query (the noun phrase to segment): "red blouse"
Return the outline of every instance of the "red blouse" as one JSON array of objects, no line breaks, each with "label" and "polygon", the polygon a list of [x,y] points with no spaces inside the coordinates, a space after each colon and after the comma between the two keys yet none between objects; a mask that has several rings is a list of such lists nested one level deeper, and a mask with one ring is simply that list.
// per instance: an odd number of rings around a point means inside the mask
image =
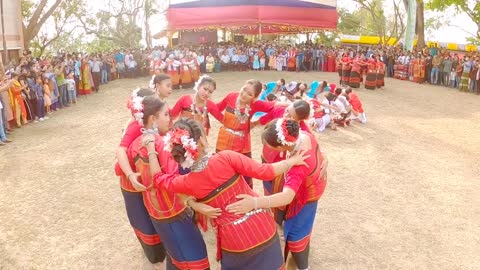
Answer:
[{"label": "red blouse", "polygon": [[312,148],[305,154],[311,156],[306,160],[307,166],[294,166],[286,173],[285,178],[284,188],[291,188],[296,194],[292,202],[288,206],[286,216],[287,219],[293,217],[298,214],[306,203],[316,201],[320,198],[324,191],[326,186],[326,178],[320,178],[321,174],[323,160],[323,156],[320,150],[320,148],[313,134],[309,133],[304,133],[309,136]]},{"label": "red blouse", "polygon": [[[249,117],[245,123],[240,122],[240,121],[235,114],[236,103],[239,93],[237,92],[232,92],[225,97],[221,102],[217,103],[218,110],[224,112],[224,117],[223,126],[220,128],[216,147],[217,151],[226,150],[233,150],[233,151],[245,154],[251,153],[250,128],[250,121],[252,116],[257,112],[265,112],[267,113],[273,110],[275,103],[273,102],[268,102],[257,100],[251,103],[249,113]],[[246,109],[242,108],[239,112],[243,115]]]},{"label": "red blouse", "polygon": [[[128,149],[135,140],[142,135],[141,128],[142,128],[138,121],[133,120],[129,123],[121,140],[120,147],[124,147],[124,148]],[[134,192],[138,192],[133,186],[130,181],[127,177],[122,171],[118,162],[115,162],[115,174],[120,177],[120,184],[122,189],[127,191]],[[129,165],[133,168],[132,164]]]},{"label": "red blouse", "polygon": [[[173,193],[166,190],[163,186],[155,187],[150,172],[148,152],[147,147],[141,147],[141,141],[142,137],[138,137],[131,145],[128,150],[129,163],[134,164],[134,170],[141,174],[141,182],[148,190],[142,193],[145,205],[151,217],[158,219],[167,219],[175,216],[182,212],[185,208],[184,204],[178,196]],[[162,173],[178,173],[178,165],[173,158],[170,153],[163,151],[164,144],[161,136],[155,134],[155,150],[158,154],[158,158]]]},{"label": "red blouse", "polygon": [[[173,108],[170,109],[170,114],[172,118],[176,118],[180,116],[185,117],[192,118],[196,120],[206,124],[205,128],[207,129],[207,133],[210,126],[210,122],[207,114],[207,120],[203,119],[203,114],[199,120],[195,118],[200,115],[194,115],[192,111],[191,106],[193,102],[193,95],[183,95],[176,103]],[[207,104],[207,109],[208,113],[215,117],[219,122],[223,122],[224,117],[220,110],[219,110],[214,102],[208,99]],[[199,112],[203,113],[203,107],[198,107],[196,108]]]},{"label": "red blouse", "polygon": [[[240,194],[248,194],[252,196],[258,196],[246,183],[242,176],[247,176],[259,179],[271,179],[275,176],[272,164],[261,164],[239,153],[226,150],[212,155],[206,168],[198,172],[192,172],[186,175],[170,174],[159,173],[154,176],[154,187],[165,187],[168,191],[191,195],[198,199],[198,201],[222,209],[221,215],[211,222],[217,229],[217,242],[218,250],[222,250],[234,252],[243,252],[254,248],[272,239],[276,234],[276,228],[271,212],[266,210],[252,215],[238,223],[246,215],[236,215],[225,210],[226,206],[239,200],[235,197]],[[221,167],[221,173],[218,172]]]}]

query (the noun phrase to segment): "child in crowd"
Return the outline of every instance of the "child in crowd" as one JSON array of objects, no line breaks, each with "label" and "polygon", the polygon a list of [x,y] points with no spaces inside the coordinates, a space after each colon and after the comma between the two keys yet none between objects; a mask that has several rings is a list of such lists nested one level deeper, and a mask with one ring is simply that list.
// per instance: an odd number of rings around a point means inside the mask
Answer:
[{"label": "child in crowd", "polygon": [[456,78],[457,74],[454,68],[453,67],[450,73],[450,87],[452,88],[456,88]]},{"label": "child in crowd", "polygon": [[49,118],[45,115],[45,106],[46,106],[45,102],[43,89],[42,84],[43,84],[41,75],[37,75],[39,76],[36,76],[34,86],[33,84],[33,89],[35,93],[36,97],[36,113],[39,121],[43,121]]},{"label": "child in crowd", "polygon": [[76,98],[76,88],[73,71],[71,71],[67,76],[67,81],[66,79],[67,86],[68,100],[70,105],[73,103],[77,103]]},{"label": "child in crowd", "polygon": [[51,97],[51,91],[49,85],[49,79],[46,77],[44,77],[43,80],[43,86],[44,100],[44,104],[46,111],[47,114],[51,114],[52,113],[51,108],[52,104]]}]

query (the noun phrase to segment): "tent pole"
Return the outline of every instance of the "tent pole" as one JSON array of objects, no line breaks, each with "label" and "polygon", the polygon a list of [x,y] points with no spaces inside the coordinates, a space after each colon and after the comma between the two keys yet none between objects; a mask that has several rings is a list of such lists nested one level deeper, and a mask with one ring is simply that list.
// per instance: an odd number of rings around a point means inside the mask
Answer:
[{"label": "tent pole", "polygon": [[259,38],[261,42],[262,39],[262,24],[260,21],[259,26]]}]

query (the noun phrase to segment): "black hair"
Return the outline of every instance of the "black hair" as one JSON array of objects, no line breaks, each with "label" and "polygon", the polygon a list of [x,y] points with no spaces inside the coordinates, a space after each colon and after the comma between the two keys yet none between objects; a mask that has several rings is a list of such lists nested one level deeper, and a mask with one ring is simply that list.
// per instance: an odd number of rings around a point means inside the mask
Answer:
[{"label": "black hair", "polygon": [[286,83],[285,79],[281,78],[280,81],[282,85],[285,85]]},{"label": "black hair", "polygon": [[298,118],[300,118],[297,120],[305,120],[309,118],[310,114],[310,110],[311,110],[310,106],[306,101],[302,100],[295,100],[297,101],[293,102],[293,107]]},{"label": "black hair", "polygon": [[198,86],[200,86],[207,83],[212,84],[214,88],[215,91],[216,89],[216,82],[212,77],[208,76],[203,76],[200,81],[199,80]]},{"label": "black hair", "polygon": [[351,93],[352,91],[352,90],[349,86],[345,91],[345,92],[347,95]]},{"label": "black hair", "polygon": [[156,93],[152,90],[147,88],[142,88],[137,92],[137,96],[141,97],[145,97],[150,96],[155,94]]},{"label": "black hair", "polygon": [[337,88],[335,89],[335,93],[338,97],[338,95],[342,94],[342,90],[343,92],[342,88]]},{"label": "black hair", "polygon": [[257,98],[259,96],[263,89],[262,83],[260,81],[253,79],[249,80],[245,83],[252,85],[254,89],[254,97]]},{"label": "black hair", "polygon": [[158,74],[160,75],[156,75],[153,80],[153,82],[156,86],[156,84],[160,84],[162,81],[167,80],[172,78],[169,75],[165,74]]},{"label": "black hair", "polygon": [[326,96],[327,100],[331,102],[331,101],[335,101],[337,97],[336,95],[332,93],[328,93]]},{"label": "black hair", "polygon": [[277,100],[277,96],[275,94],[271,93],[267,95],[266,98],[268,101],[272,101]]},{"label": "black hair", "polygon": [[[281,142],[278,137],[278,135],[276,129],[276,125],[278,121],[282,121],[282,119],[278,119],[277,119],[268,124],[265,128],[262,134],[262,140],[272,147],[274,147],[283,146]],[[283,119],[286,123],[286,127],[288,131],[288,135],[299,138],[300,130],[299,124],[297,121],[290,119]]]},{"label": "black hair", "polygon": [[145,96],[142,102],[144,108],[143,111],[143,121],[145,124],[149,116],[155,115],[164,107],[166,103],[161,101],[157,96],[153,95]]},{"label": "black hair", "polygon": [[[188,131],[188,132],[193,140],[198,143],[200,138],[205,134],[204,127],[196,121],[190,118],[182,118],[174,124],[173,128],[176,128]],[[180,164],[185,161],[185,155],[186,151],[181,144],[173,144],[171,152],[172,156],[176,162]]]}]

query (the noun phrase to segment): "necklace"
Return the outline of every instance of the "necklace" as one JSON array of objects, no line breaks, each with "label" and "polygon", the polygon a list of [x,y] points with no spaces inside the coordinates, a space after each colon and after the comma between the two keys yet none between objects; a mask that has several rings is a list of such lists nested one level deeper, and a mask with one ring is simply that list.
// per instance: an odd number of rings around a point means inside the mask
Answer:
[{"label": "necklace", "polygon": [[151,134],[155,135],[158,134],[158,129],[154,128],[156,129],[152,128],[152,129],[141,128],[142,135],[143,134]]},{"label": "necklace", "polygon": [[202,123],[205,127],[205,123],[207,120],[208,115],[207,102],[205,102],[205,104],[203,108],[203,113],[198,110],[196,106],[197,99],[197,95],[194,95],[191,106],[191,108],[190,108],[192,112],[194,120],[196,120],[195,118],[196,115],[204,117],[203,118],[201,121],[205,122],[203,123]]},{"label": "necklace", "polygon": [[243,115],[240,111],[240,106],[241,106],[239,97],[238,99],[237,97],[234,113],[237,119],[239,119],[240,123],[244,124],[245,123],[246,123],[250,116],[250,105],[246,105],[245,108]]},{"label": "necklace", "polygon": [[192,172],[199,172],[203,170],[207,167],[209,159],[210,159],[211,155],[212,154],[207,154],[197,161],[196,160],[190,168]]},{"label": "necklace", "polygon": [[293,150],[290,152],[291,151],[287,151],[287,153],[286,157],[288,158],[297,153],[298,152],[299,152],[301,145],[302,141],[301,137],[299,137],[295,145]]}]

